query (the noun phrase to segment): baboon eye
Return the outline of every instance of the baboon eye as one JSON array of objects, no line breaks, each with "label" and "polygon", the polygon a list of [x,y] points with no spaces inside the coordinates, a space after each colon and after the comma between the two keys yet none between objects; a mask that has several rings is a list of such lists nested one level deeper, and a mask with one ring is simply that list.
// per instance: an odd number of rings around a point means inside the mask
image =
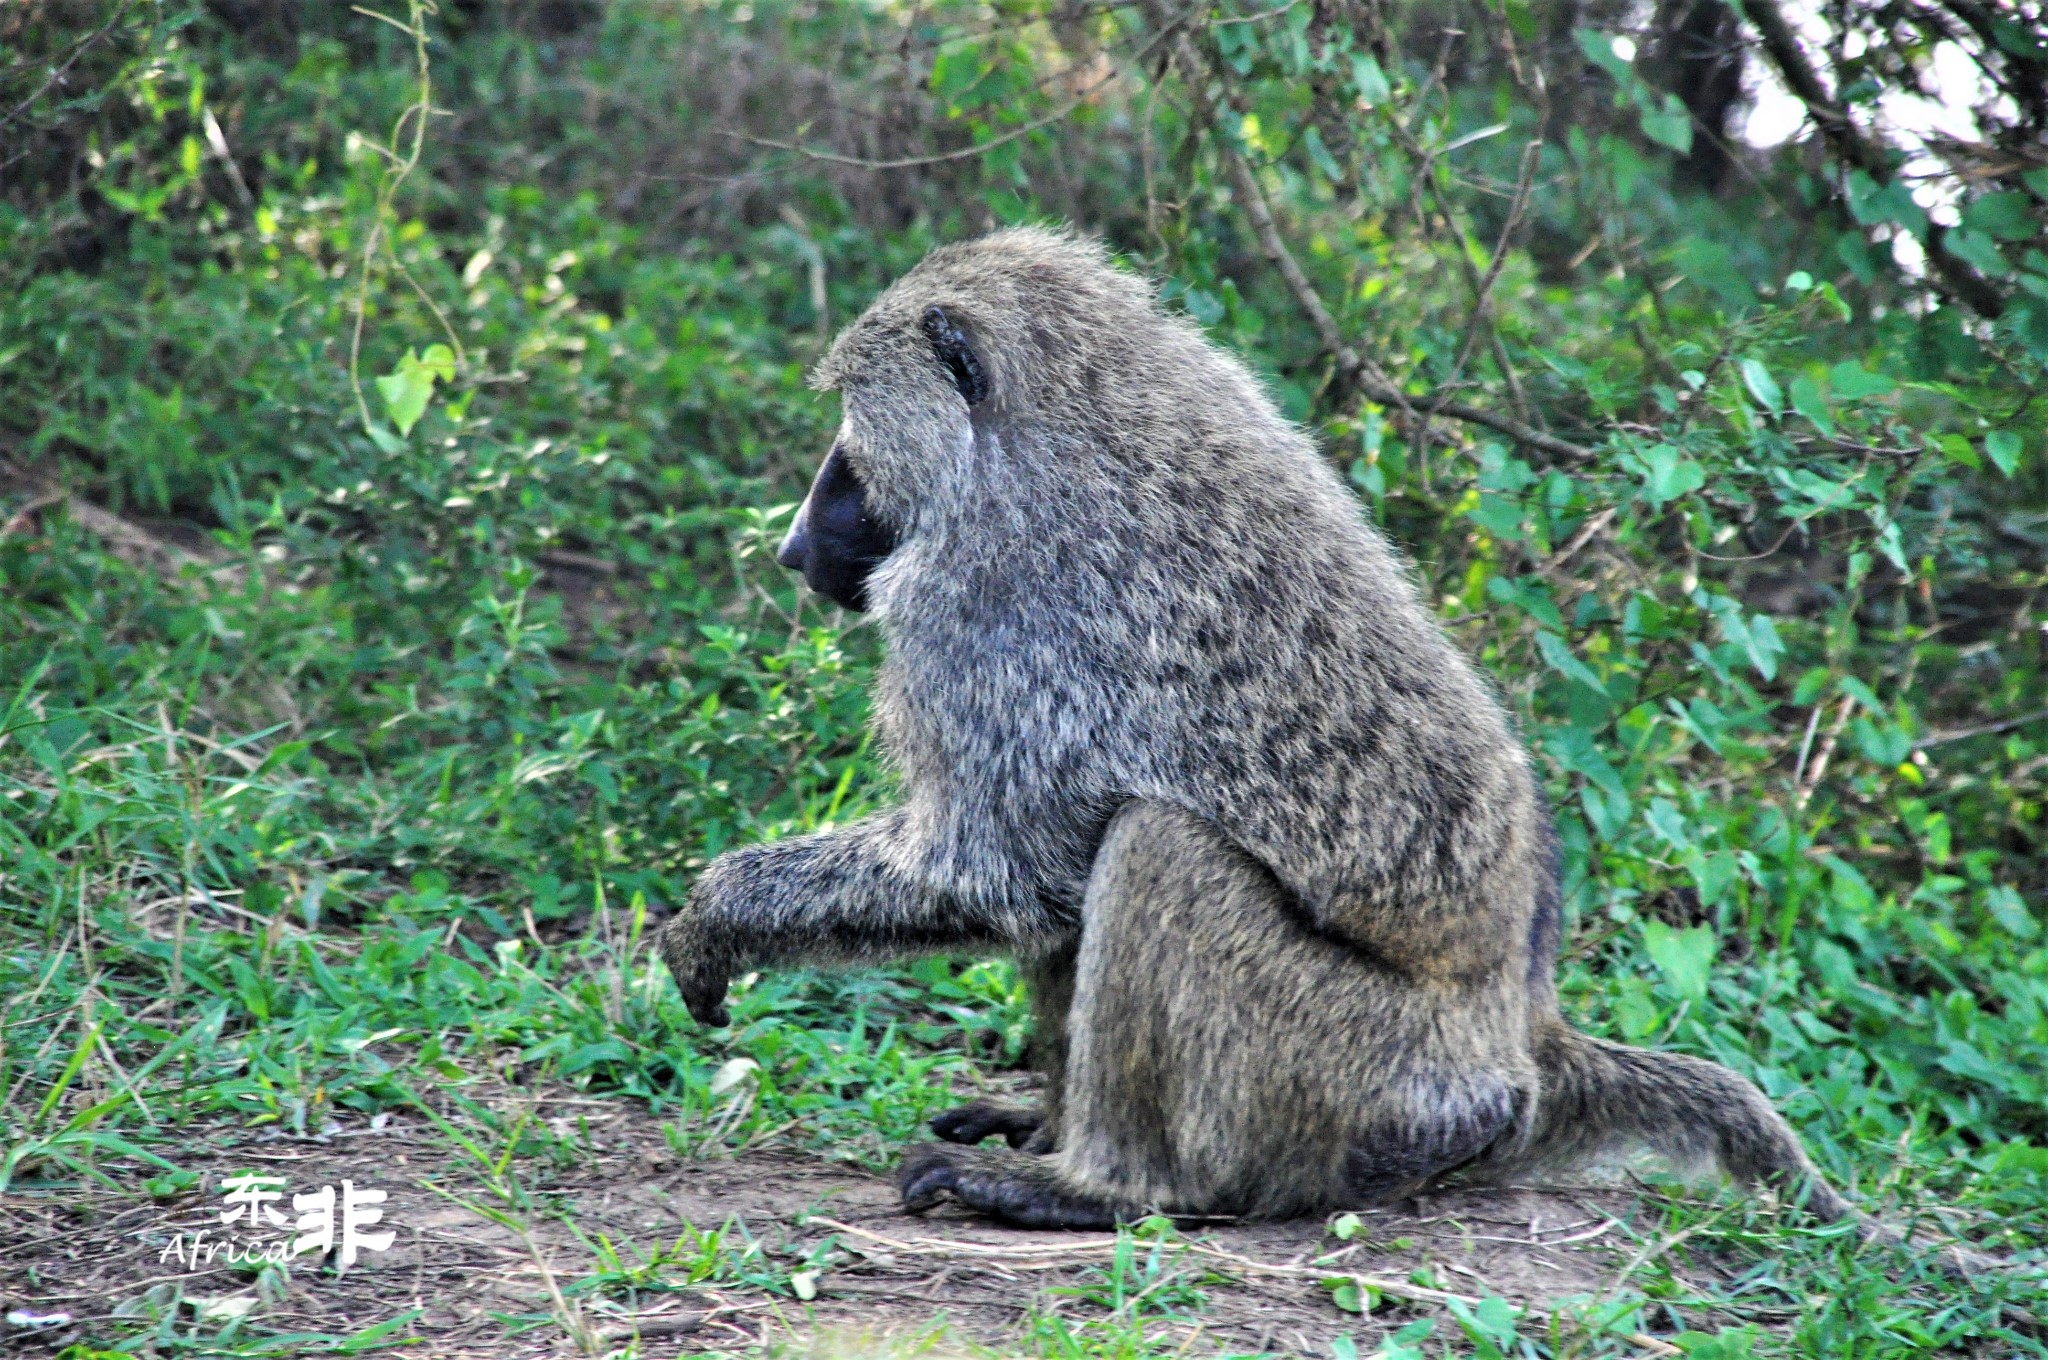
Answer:
[{"label": "baboon eye", "polygon": [[923,328],[939,361],[948,369],[961,396],[971,406],[978,405],[990,395],[990,384],[984,368],[961,329],[938,307],[932,307],[923,315]]}]

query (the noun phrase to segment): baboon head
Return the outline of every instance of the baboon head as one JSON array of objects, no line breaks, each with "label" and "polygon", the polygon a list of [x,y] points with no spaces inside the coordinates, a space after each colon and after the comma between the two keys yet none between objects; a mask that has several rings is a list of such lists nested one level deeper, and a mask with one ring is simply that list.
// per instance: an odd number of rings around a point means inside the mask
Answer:
[{"label": "baboon head", "polygon": [[[1192,454],[1206,428],[1274,421],[1263,447],[1295,439],[1239,364],[1212,348],[1191,325],[1163,311],[1145,280],[1109,267],[1102,248],[1062,233],[1017,228],[935,250],[884,293],[839,336],[812,381],[843,395],[842,428],[777,556],[783,566],[801,570],[812,588],[852,610],[887,605],[890,561],[909,543],[944,531],[951,562],[976,549],[1033,552],[1055,525],[1069,535],[1103,519],[1104,507],[1160,495],[1163,451]],[[1205,458],[1201,476],[1229,473]]]},{"label": "baboon head", "polygon": [[[854,438],[851,408],[847,426],[824,462],[777,555],[779,565],[801,571],[810,587],[851,611],[864,611],[868,606],[867,579],[898,545],[898,531],[879,511],[856,464],[872,461],[847,450]],[[915,377],[931,377],[915,371],[935,364],[944,374],[958,400],[968,412],[985,403],[992,392],[987,371],[965,331],[938,305],[926,307],[918,319],[918,338],[910,341],[909,365]],[[942,395],[938,410],[929,409],[930,392],[917,391],[930,383],[911,383],[908,418],[926,427],[953,414]]]}]

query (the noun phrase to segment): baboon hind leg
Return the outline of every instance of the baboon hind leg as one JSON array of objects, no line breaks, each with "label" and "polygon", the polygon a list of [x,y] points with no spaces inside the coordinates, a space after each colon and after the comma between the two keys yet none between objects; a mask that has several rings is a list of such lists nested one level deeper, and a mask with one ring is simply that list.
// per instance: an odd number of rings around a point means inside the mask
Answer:
[{"label": "baboon hind leg", "polygon": [[1057,1151],[1042,1158],[1004,1149],[929,1146],[906,1158],[902,1182],[907,1207],[918,1212],[948,1195],[972,1209],[1027,1227],[1094,1227],[1151,1213],[1280,1216],[1387,1198],[1469,1160],[1512,1129],[1534,1079],[1526,1052],[1525,1005],[1443,1003],[1305,927],[1270,874],[1197,818],[1158,805],[1135,802],[1114,819],[1090,878],[1075,973]]}]

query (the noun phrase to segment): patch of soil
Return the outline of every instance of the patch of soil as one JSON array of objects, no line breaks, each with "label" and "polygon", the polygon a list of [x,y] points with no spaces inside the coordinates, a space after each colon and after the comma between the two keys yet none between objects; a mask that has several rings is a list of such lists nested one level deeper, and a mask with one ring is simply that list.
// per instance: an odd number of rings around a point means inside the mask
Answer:
[{"label": "patch of soil", "polygon": [[[168,1155],[202,1180],[174,1198],[153,1200],[141,1185],[153,1172],[123,1164],[106,1169],[123,1188],[20,1188],[0,1198],[0,1310],[50,1322],[0,1325],[0,1352],[44,1356],[76,1341],[109,1342],[152,1313],[174,1316],[177,1330],[211,1338],[236,1314],[243,1332],[347,1335],[406,1316],[389,1335],[411,1355],[512,1358],[577,1353],[568,1326],[580,1326],[597,1354],[640,1336],[645,1357],[752,1349],[780,1340],[810,1346],[818,1336],[926,1335],[942,1324],[960,1339],[1002,1347],[1032,1314],[1059,1313],[1072,1325],[1106,1316],[1102,1287],[1117,1241],[1112,1235],[1029,1232],[997,1227],[952,1209],[909,1218],[887,1179],[844,1164],[773,1149],[678,1161],[656,1120],[618,1101],[529,1097],[537,1126],[576,1141],[561,1163],[528,1153],[511,1164],[510,1202],[424,1118],[402,1114],[304,1139],[275,1131],[214,1130]],[[1350,1332],[1365,1352],[1377,1337],[1458,1297],[1496,1294],[1531,1310],[1602,1291],[1655,1226],[1655,1208],[1614,1189],[1456,1191],[1361,1213],[1349,1243],[1330,1236],[1326,1222],[1184,1225],[1146,1274],[1151,1245],[1140,1243],[1135,1286],[1167,1310],[1153,1335],[1194,1355],[1225,1351],[1329,1355],[1332,1338]],[[266,1244],[280,1256],[297,1228],[292,1196],[345,1185],[387,1193],[369,1233],[391,1232],[391,1244],[342,1265],[339,1250],[301,1255],[267,1281],[208,1244]],[[251,1170],[277,1177],[279,1222],[223,1224],[223,1180]],[[1343,1275],[1384,1287],[1384,1305],[1365,1317],[1338,1309],[1326,1281]],[[704,1242],[685,1230],[723,1235],[719,1269],[691,1283]]]}]

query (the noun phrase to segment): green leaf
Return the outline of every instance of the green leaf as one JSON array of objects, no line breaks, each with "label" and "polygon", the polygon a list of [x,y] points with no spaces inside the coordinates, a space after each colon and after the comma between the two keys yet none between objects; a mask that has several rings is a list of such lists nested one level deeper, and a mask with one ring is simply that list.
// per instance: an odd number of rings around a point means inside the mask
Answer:
[{"label": "green leaf", "polygon": [[1672,1342],[1691,1360],[1751,1360],[1758,1333],[1752,1326],[1710,1334],[1692,1331],[1683,1332],[1672,1338]]},{"label": "green leaf", "polygon": [[1643,924],[1645,944],[1650,957],[1671,987],[1682,999],[1698,1002],[1706,997],[1711,968],[1718,952],[1718,946],[1711,929],[1704,924],[1681,930],[1656,920],[1645,920]]},{"label": "green leaf", "polygon": [[1374,106],[1388,102],[1392,96],[1390,85],[1377,60],[1371,54],[1361,53],[1353,56],[1352,63],[1353,86],[1368,106]]},{"label": "green leaf", "polygon": [[2032,915],[2018,892],[2009,885],[1999,884],[1988,890],[1985,897],[1985,908],[2002,927],[2017,938],[2031,941],[2041,933],[2041,925]]},{"label": "green leaf", "polygon": [[414,1308],[387,1320],[370,1326],[342,1340],[335,1349],[343,1353],[351,1353],[379,1347],[384,1339],[423,1315],[424,1309]]},{"label": "green leaf", "polygon": [[2016,473],[2022,448],[2022,443],[2019,435],[2010,429],[1989,432],[1984,439],[1984,452],[2005,476],[2010,477]]},{"label": "green leaf", "polygon": [[1684,458],[1674,446],[1661,444],[1648,449],[1642,456],[1646,471],[1644,479],[1645,493],[1656,507],[1702,488],[1705,480],[1704,471],[1697,462]]},{"label": "green leaf", "polygon": [[402,439],[381,423],[373,420],[367,427],[367,432],[371,440],[381,452],[388,456],[395,456],[407,447]]},{"label": "green leaf", "polygon": [[1785,648],[1769,615],[1757,612],[1750,620],[1741,640],[1754,667],[1762,678],[1768,681],[1775,677],[1778,657],[1784,654]]},{"label": "green leaf", "polygon": [[1343,171],[1330,152],[1317,128],[1311,123],[1304,136],[1303,143],[1312,161],[1325,178],[1333,182],[1341,182],[1344,177]]},{"label": "green leaf", "polygon": [[1869,372],[1854,360],[1837,363],[1828,374],[1833,393],[1840,399],[1856,400],[1888,394],[1895,389],[1896,383],[1886,375]]},{"label": "green leaf", "polygon": [[1682,851],[1692,848],[1692,838],[1682,815],[1674,804],[1668,798],[1657,798],[1652,800],[1646,815],[1647,820],[1653,830],[1676,848]]},{"label": "green leaf", "polygon": [[1557,634],[1546,631],[1540,631],[1535,635],[1539,650],[1551,668],[1568,677],[1586,685],[1604,696],[1608,692],[1598,675],[1572,652],[1568,644]]},{"label": "green leaf", "polygon": [[1945,234],[1942,244],[1948,252],[1989,277],[2002,278],[2013,274],[2013,267],[2000,253],[1991,237],[1981,232],[1965,229],[1956,229]]},{"label": "green leaf", "polygon": [[1470,518],[1495,538],[1510,542],[1521,541],[1526,535],[1522,527],[1528,513],[1516,501],[1490,493],[1482,493],[1478,498],[1478,504],[1468,513]]},{"label": "green leaf", "polygon": [[1631,62],[1622,58],[1614,49],[1615,39],[1614,35],[1590,29],[1578,29],[1575,34],[1578,44],[1587,57],[1604,70],[1625,88],[1637,80]]},{"label": "green leaf", "polygon": [[2000,1151],[1996,1166],[1999,1171],[2014,1171],[2037,1174],[2048,1173],[2048,1147],[2039,1147],[2016,1141],[2005,1146]]},{"label": "green leaf", "polygon": [[2048,43],[2035,31],[2012,18],[1998,17],[1991,20],[1991,27],[1998,46],[2011,55],[2036,64],[2048,62]]},{"label": "green leaf", "polygon": [[1925,237],[1928,222],[1925,211],[1913,199],[1909,187],[1897,180],[1881,186],[1866,172],[1858,170],[1850,173],[1845,185],[1850,211],[1857,222],[1864,225],[1894,224],[1903,227],[1917,237]]},{"label": "green leaf", "polygon": [[[1744,309],[1756,303],[1756,293],[1743,268],[1726,244],[1706,236],[1688,235],[1682,239],[1672,257],[1685,276],[1712,292],[1730,309]],[[1855,239],[1844,235],[1843,240]]]},{"label": "green leaf", "polygon": [[1963,226],[2000,240],[2011,241],[2029,240],[2038,234],[2042,224],[2031,196],[2021,191],[2013,190],[1988,194],[1974,200],[1965,206],[1959,218]]},{"label": "green leaf", "polygon": [[1377,1290],[1362,1289],[1357,1281],[1348,1277],[1331,1277],[1323,1281],[1324,1287],[1330,1290],[1333,1304],[1341,1310],[1355,1314],[1368,1313],[1377,1301]]},{"label": "green leaf", "polygon": [[450,381],[454,374],[454,355],[446,345],[437,344],[428,347],[424,355],[408,349],[392,372],[376,379],[377,389],[400,436],[407,436],[424,413],[432,394],[435,380]]},{"label": "green leaf", "polygon": [[1692,148],[1693,132],[1691,116],[1684,102],[1674,94],[1665,94],[1659,107],[1653,108],[1646,105],[1640,110],[1639,120],[1642,131],[1647,138],[1682,155],[1688,154]]},{"label": "green leaf", "polygon": [[1835,432],[1835,427],[1819,385],[1809,376],[1802,374],[1794,378],[1790,386],[1790,395],[1793,408],[1824,434],[1832,436]]},{"label": "green leaf", "polygon": [[960,97],[982,80],[989,70],[980,51],[970,45],[940,51],[934,59],[928,82],[929,91],[948,104],[957,103]]},{"label": "green leaf", "polygon": [[1611,842],[1617,841],[1627,830],[1632,809],[1627,797],[1619,795],[1604,795],[1593,783],[1587,783],[1579,789],[1581,805],[1594,829],[1602,839]]},{"label": "green leaf", "polygon": [[1877,545],[1881,553],[1904,575],[1911,576],[1911,570],[1906,561],[1900,528],[1896,521],[1887,520],[1881,527],[1877,540]]},{"label": "green leaf", "polygon": [[1739,365],[1747,389],[1764,409],[1776,415],[1783,407],[1783,394],[1778,384],[1764,364],[1754,358],[1744,358]]}]

